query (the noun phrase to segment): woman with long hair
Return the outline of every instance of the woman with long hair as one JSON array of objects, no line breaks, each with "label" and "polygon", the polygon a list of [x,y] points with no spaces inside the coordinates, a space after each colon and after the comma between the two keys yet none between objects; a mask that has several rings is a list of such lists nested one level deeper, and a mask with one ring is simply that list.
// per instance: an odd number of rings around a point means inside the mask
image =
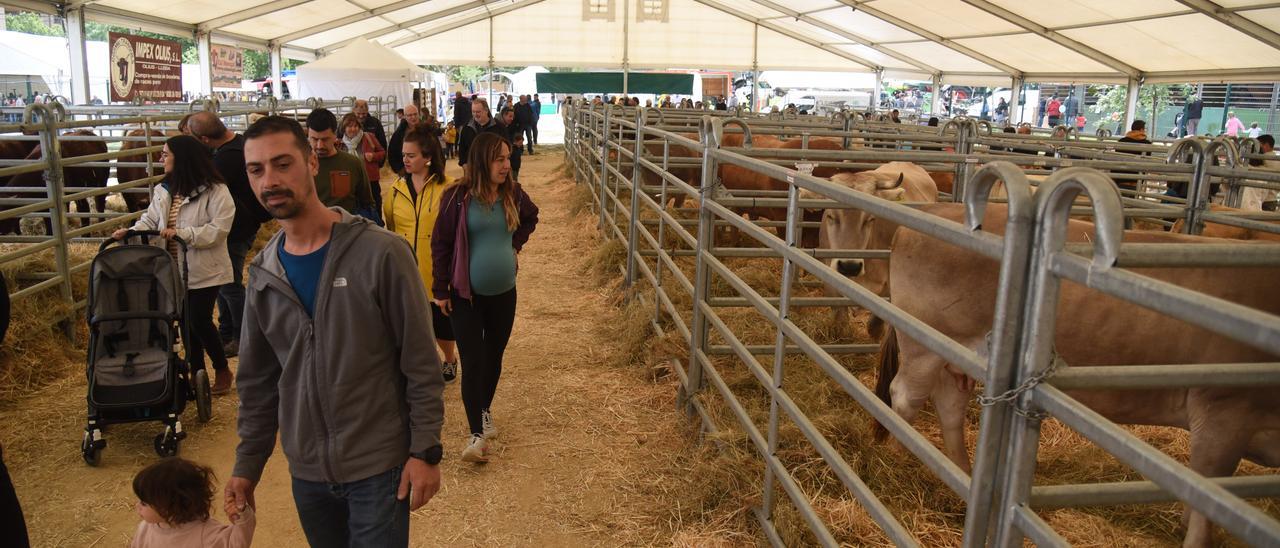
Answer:
[{"label": "woman with long hair", "polygon": [[[445,162],[439,140],[428,126],[419,125],[413,127],[404,135],[402,151],[404,174],[393,183],[389,195],[383,205],[383,214],[387,229],[407,239],[415,254],[425,290],[430,293],[432,276],[432,235],[441,207],[441,199],[445,189],[454,182],[445,175]],[[444,355],[441,366],[445,382],[452,382],[456,378],[458,362],[454,335],[450,321],[438,304],[430,303],[434,333],[437,342]]]},{"label": "woman with long hair", "polygon": [[462,181],[445,190],[432,237],[432,300],[450,319],[463,361],[467,366],[462,379],[462,395],[471,436],[461,458],[468,462],[487,462],[488,442],[498,435],[490,410],[501,373],[503,356],[515,319],[517,257],[538,223],[538,208],[511,175],[511,145],[499,134],[485,133],[477,136],[471,146]]},{"label": "woman with long hair", "polygon": [[220,286],[233,281],[233,273],[227,247],[227,239],[235,214],[234,201],[226,185],[214,166],[210,150],[194,137],[185,134],[168,138],[161,154],[166,177],[154,189],[149,207],[130,229],[119,229],[112,234],[115,239],[122,239],[128,230],[158,230],[168,251],[181,263],[176,236],[186,243],[188,321],[182,337],[192,369],[204,369],[206,353],[212,362],[216,376],[211,392],[222,395],[231,389],[232,377],[218,332],[213,322],[213,310]]}]

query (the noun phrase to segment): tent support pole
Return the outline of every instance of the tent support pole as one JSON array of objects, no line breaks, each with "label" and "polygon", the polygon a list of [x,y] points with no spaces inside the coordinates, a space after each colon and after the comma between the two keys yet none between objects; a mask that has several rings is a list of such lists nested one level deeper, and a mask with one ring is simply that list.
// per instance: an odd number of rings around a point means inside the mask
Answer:
[{"label": "tent support pole", "polygon": [[491,16],[488,20],[489,32],[489,46],[488,69],[488,99],[489,105],[493,105],[493,88],[494,82],[493,78],[494,68],[494,54],[493,23],[493,17]]},{"label": "tent support pole", "polygon": [[623,17],[623,28],[622,39],[623,43],[622,72],[622,93],[624,97],[628,97],[629,91],[629,25],[630,19],[629,12],[630,2],[623,1],[624,10]]},{"label": "tent support pole", "polygon": [[1135,79],[1129,79],[1128,81],[1126,98],[1125,123],[1122,133],[1132,126],[1138,115],[1138,107],[1139,95],[1142,84],[1141,80]]},{"label": "tent support pole", "polygon": [[1025,81],[1022,77],[1014,76],[1011,80],[1011,92],[1009,118],[1009,124],[1015,126],[1022,122],[1023,112],[1023,89],[1025,85]]},{"label": "tent support pole", "polygon": [[942,77],[941,73],[935,73],[932,78],[931,116],[943,118],[941,114],[942,96],[942,92],[941,88],[942,84]]},{"label": "tent support pole", "polygon": [[209,97],[213,96],[212,79],[211,34],[208,32],[199,32],[196,37],[197,52],[199,57],[200,71],[200,85],[201,93]]},{"label": "tent support pole", "polygon": [[869,109],[872,110],[879,108],[880,104],[880,99],[883,88],[883,69],[878,69],[875,73],[875,81],[870,100]]},{"label": "tent support pole", "polygon": [[271,92],[273,97],[279,100],[283,99],[282,61],[281,43],[272,41],[269,45],[269,53],[271,68],[272,88]]},{"label": "tent support pole", "polygon": [[87,64],[87,60],[84,21],[84,8],[67,9],[64,17],[65,33],[68,39],[70,53],[71,83],[71,91],[72,99],[75,104],[87,104],[91,101]]},{"label": "tent support pole", "polygon": [[759,75],[760,73],[758,65],[758,39],[759,25],[757,22],[753,27],[752,75],[752,86],[750,94],[750,100],[749,111],[754,112],[758,110],[763,111],[764,109],[757,104],[757,96],[759,88]]}]

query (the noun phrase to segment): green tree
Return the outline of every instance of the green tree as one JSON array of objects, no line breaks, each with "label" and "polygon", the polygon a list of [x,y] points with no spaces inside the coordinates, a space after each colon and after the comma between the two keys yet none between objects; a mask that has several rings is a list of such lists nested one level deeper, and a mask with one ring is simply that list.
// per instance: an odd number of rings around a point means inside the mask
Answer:
[{"label": "green tree", "polygon": [[[1140,88],[1137,110],[1140,118],[1148,118],[1152,120],[1156,119],[1155,107],[1162,109],[1172,104],[1175,98],[1181,99],[1191,92],[1191,87],[1186,84],[1161,84],[1157,85],[1145,85]],[[1098,122],[1103,127],[1109,127],[1114,123],[1110,118],[1117,116],[1123,118],[1126,107],[1127,93],[1127,87],[1122,85],[1112,85],[1108,86],[1090,86],[1089,92],[1097,95],[1097,103],[1091,108],[1093,112],[1104,115],[1103,119]]]},{"label": "green tree", "polygon": [[[244,79],[254,80],[266,78],[270,76],[271,67],[270,62],[270,57],[268,52],[258,50],[244,49],[243,66]],[[292,70],[305,62],[282,57],[281,64],[281,70]]]},{"label": "green tree", "polygon": [[63,27],[59,25],[52,25],[46,24],[38,14],[31,12],[20,12],[18,13],[5,13],[5,19],[6,29],[10,31],[43,36],[66,36]]}]

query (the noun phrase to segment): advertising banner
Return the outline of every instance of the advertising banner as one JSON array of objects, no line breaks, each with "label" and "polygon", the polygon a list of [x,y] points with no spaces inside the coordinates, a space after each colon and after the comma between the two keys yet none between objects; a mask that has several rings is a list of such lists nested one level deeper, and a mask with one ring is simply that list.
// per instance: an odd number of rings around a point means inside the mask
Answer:
[{"label": "advertising banner", "polygon": [[212,87],[216,90],[240,90],[243,72],[243,50],[232,46],[220,45],[211,45],[212,67]]},{"label": "advertising banner", "polygon": [[132,102],[137,97],[147,101],[168,102],[182,100],[181,66],[182,60],[182,45],[178,42],[111,32],[109,36],[109,47],[111,78],[110,101]]}]

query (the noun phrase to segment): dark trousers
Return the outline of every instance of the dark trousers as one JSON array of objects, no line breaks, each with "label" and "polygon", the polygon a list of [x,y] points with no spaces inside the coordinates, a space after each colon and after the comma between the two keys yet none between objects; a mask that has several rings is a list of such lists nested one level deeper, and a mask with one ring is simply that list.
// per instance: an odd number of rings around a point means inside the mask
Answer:
[{"label": "dark trousers", "polygon": [[535,145],[538,144],[538,120],[535,119],[534,123],[531,125],[532,133],[532,139],[530,142]]},{"label": "dark trousers", "polygon": [[371,181],[369,182],[374,204],[374,209],[373,213],[376,221],[379,226],[385,226],[385,222],[382,217],[383,198],[381,186],[379,181]]},{"label": "dark trousers", "polygon": [[396,500],[403,466],[398,466],[388,471],[362,480],[338,484],[292,479],[292,490],[300,521],[309,545],[313,548],[356,548],[407,547],[409,532],[409,498]]},{"label": "dark trousers", "polygon": [[189,335],[183,343],[187,350],[188,359],[193,371],[205,368],[205,354],[209,357],[215,370],[227,370],[228,366],[221,341],[213,321],[213,311],[221,285],[197,289],[189,289],[187,293],[187,305],[189,309],[186,330]]},{"label": "dark trousers", "polygon": [[489,409],[494,398],[502,368],[503,356],[513,327],[518,293],[514,289],[496,296],[473,295],[473,300],[464,299],[455,294],[451,296],[452,312],[450,317],[463,366],[461,385],[463,401],[471,434],[483,434],[482,412]]},{"label": "dark trousers", "polygon": [[244,262],[251,245],[252,240],[242,241],[228,241],[227,245],[234,277],[233,282],[219,287],[217,302],[219,318],[218,328],[220,340],[224,343],[238,339],[240,334],[245,303],[245,287],[243,281]]},{"label": "dark trousers", "polygon": [[30,546],[24,518],[14,487],[7,469],[3,461],[2,449],[0,449],[0,546],[16,548],[26,548]]},{"label": "dark trousers", "polygon": [[522,163],[522,157],[523,151],[519,149],[513,149],[509,157],[510,164],[511,166],[512,178],[518,182],[519,180],[519,174]]},{"label": "dark trousers", "polygon": [[536,130],[534,126],[531,124],[524,127],[522,131],[524,139],[528,152],[532,154],[534,152],[533,147],[535,143]]}]

